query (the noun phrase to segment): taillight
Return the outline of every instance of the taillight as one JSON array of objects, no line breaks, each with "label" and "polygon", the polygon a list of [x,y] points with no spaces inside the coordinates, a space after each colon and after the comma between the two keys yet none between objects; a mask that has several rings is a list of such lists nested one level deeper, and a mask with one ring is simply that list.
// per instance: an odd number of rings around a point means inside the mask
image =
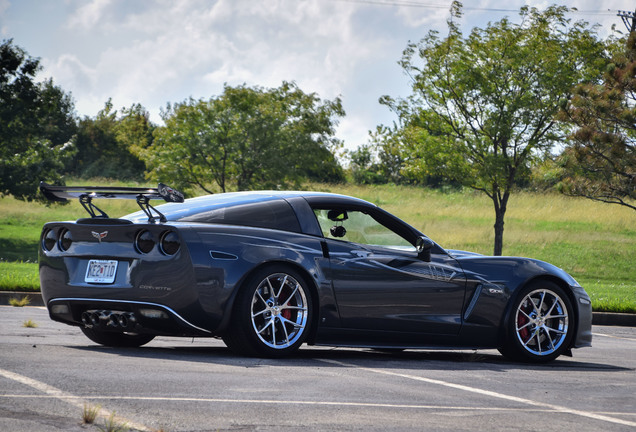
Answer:
[{"label": "taillight", "polygon": [[55,232],[51,229],[47,229],[44,233],[42,237],[42,246],[45,251],[51,251],[54,247],[57,240],[55,234]]},{"label": "taillight", "polygon": [[73,241],[72,238],[71,232],[67,229],[65,228],[60,231],[58,239],[58,247],[59,247],[61,251],[67,251],[70,247]]},{"label": "taillight", "polygon": [[177,233],[173,231],[167,231],[162,234],[160,242],[160,249],[163,254],[168,255],[173,255],[177,253],[180,247],[180,241],[179,237]]},{"label": "taillight", "polygon": [[137,235],[135,239],[135,247],[138,252],[145,254],[151,252],[154,247],[155,243],[154,237],[150,231],[146,230],[141,230]]}]

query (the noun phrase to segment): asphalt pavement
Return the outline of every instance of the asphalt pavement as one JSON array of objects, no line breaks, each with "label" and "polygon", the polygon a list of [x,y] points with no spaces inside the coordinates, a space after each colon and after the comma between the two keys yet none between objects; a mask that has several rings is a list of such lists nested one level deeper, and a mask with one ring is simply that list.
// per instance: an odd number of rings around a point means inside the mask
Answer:
[{"label": "asphalt pavement", "polygon": [[[580,431],[636,431],[636,399],[633,392],[636,382],[636,327],[594,326],[593,347],[574,350],[574,358],[562,357],[544,366],[510,362],[493,350],[465,351],[406,351],[399,353],[384,353],[360,349],[304,347],[293,357],[279,360],[241,357],[230,352],[220,340],[159,337],[144,347],[128,349],[107,348],[93,344],[77,328],[51,321],[45,308],[0,306],[0,431],[25,432],[78,431],[120,430],[177,432],[196,431],[476,431],[535,431],[539,430]],[[81,424],[83,409],[96,409],[98,416],[94,425]],[[24,327],[29,322],[37,327]]]}]

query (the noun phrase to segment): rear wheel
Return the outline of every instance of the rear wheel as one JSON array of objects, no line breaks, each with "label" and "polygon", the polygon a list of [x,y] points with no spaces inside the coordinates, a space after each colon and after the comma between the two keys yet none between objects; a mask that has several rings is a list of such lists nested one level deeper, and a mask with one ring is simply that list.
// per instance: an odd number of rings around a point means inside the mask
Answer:
[{"label": "rear wheel", "polygon": [[93,329],[94,328],[81,327],[82,332],[92,341],[102,345],[113,347],[139,347],[149,342],[154,339],[154,335],[147,335],[128,333],[106,332]]},{"label": "rear wheel", "polygon": [[534,362],[547,362],[555,359],[567,350],[570,346],[574,330],[575,319],[572,305],[564,290],[554,283],[549,281],[540,281],[531,284],[522,290],[513,305],[511,316],[507,324],[507,339],[499,351],[507,357],[516,360]]},{"label": "rear wheel", "polygon": [[301,274],[290,268],[283,266],[270,266],[257,271],[244,285],[236,301],[228,331],[223,338],[225,343],[234,351],[243,355],[273,357],[280,357],[288,355],[296,351],[306,339],[312,320],[312,299],[308,284]]}]

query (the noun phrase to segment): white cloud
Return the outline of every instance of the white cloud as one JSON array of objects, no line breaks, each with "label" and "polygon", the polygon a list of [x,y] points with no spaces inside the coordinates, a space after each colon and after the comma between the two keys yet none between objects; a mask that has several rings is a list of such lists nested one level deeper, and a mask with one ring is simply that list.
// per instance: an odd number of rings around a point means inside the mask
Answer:
[{"label": "white cloud", "polygon": [[[367,132],[382,123],[390,124],[394,118],[387,108],[376,103],[381,94],[404,98],[410,92],[408,79],[396,63],[408,41],[417,42],[433,28],[445,33],[450,0],[425,2],[443,5],[437,8],[398,7],[333,0],[162,0],[131,1],[127,0],[50,0],[43,5],[37,0],[0,0],[0,30],[16,36],[16,43],[35,56],[42,58],[46,76],[52,76],[57,84],[73,94],[78,112],[83,115],[94,115],[111,96],[116,108],[138,102],[149,109],[155,122],[159,120],[159,109],[169,102],[180,102],[189,97],[206,98],[222,93],[223,84],[276,87],[283,81],[295,81],[305,92],[316,92],[323,100],[341,96],[347,115],[338,129],[339,136],[354,148],[367,139]],[[515,20],[523,0],[483,0],[470,4],[473,9],[466,10],[461,24],[467,33],[474,26],[484,27],[488,21],[497,21],[506,15]],[[574,19],[601,20],[607,28],[611,23],[622,24],[615,14],[589,15],[577,14]],[[633,9],[627,0],[605,0],[602,9]],[[592,0],[571,1],[582,11],[600,10],[598,3]],[[513,10],[509,12],[483,11],[477,8],[502,8]],[[544,6],[553,2],[531,1],[531,5]]]},{"label": "white cloud", "polygon": [[102,21],[104,17],[104,13],[111,4],[111,0],[93,0],[80,6],[71,16],[68,22],[69,27],[78,27],[85,30],[92,29],[99,25],[100,21]]},{"label": "white cloud", "polygon": [[6,13],[10,6],[10,0],[0,0],[0,34],[3,38],[8,36],[9,30],[7,25],[6,24]]},{"label": "white cloud", "polygon": [[95,85],[96,77],[96,71],[83,64],[79,58],[74,55],[68,54],[64,54],[57,59],[55,63],[44,63],[44,69],[47,75],[51,74],[56,77],[56,82],[64,87],[71,86],[80,92],[91,92]]},{"label": "white cloud", "polygon": [[[221,92],[223,83],[257,85],[275,87],[285,80],[296,80],[305,91],[314,91],[324,98],[332,98],[343,93],[348,82],[353,79],[358,60],[371,57],[375,54],[373,41],[360,39],[352,29],[351,16],[355,8],[347,4],[334,14],[332,3],[316,1],[236,2],[221,0],[213,4],[193,0],[180,2],[159,1],[120,19],[122,3],[97,1],[79,9],[69,20],[68,26],[80,25],[83,30],[92,24],[94,33],[131,33],[137,36],[123,43],[113,44],[99,54],[97,63],[89,66],[95,73],[93,83],[104,91],[104,100],[111,94],[115,102],[134,101],[153,104],[179,101],[189,97],[208,97]],[[376,44],[383,45],[379,37]]]}]

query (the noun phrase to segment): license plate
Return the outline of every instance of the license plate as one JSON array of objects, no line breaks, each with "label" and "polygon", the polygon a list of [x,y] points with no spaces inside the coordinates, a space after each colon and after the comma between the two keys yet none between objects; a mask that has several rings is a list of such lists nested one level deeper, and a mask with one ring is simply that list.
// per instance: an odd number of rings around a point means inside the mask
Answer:
[{"label": "license plate", "polygon": [[113,283],[115,279],[118,261],[114,260],[89,260],[87,270],[85,277],[85,282],[92,283],[102,283],[104,284]]}]

